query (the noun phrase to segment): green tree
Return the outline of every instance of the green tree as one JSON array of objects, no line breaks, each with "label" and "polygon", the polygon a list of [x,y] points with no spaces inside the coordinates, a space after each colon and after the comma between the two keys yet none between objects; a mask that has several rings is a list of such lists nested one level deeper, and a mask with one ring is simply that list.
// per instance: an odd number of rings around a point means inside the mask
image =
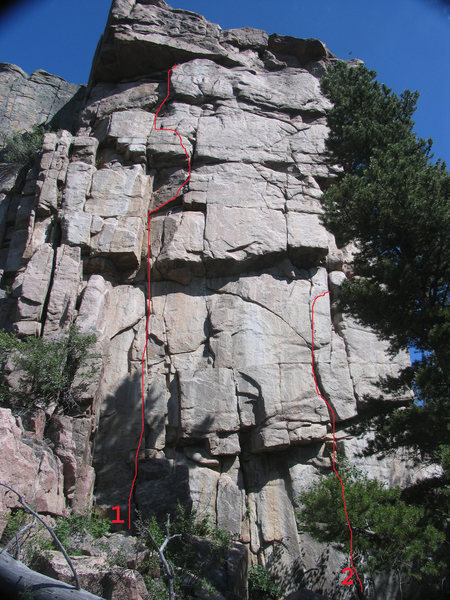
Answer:
[{"label": "green tree", "polygon": [[326,144],[333,163],[341,165],[346,173],[360,172],[369,163],[374,151],[386,149],[390,144],[399,142],[411,135],[414,124],[412,118],[419,93],[406,90],[399,98],[388,88],[375,81],[376,72],[363,67],[350,68],[344,63],[340,62],[329,68],[326,76],[321,79],[321,90],[333,103],[333,108],[327,113],[327,122],[330,129]]},{"label": "green tree", "polygon": [[[77,402],[91,378],[98,371],[97,360],[100,356],[90,351],[96,339],[94,335],[82,334],[75,326],[71,326],[66,334],[57,339],[29,337],[21,340],[13,334],[0,330],[0,361],[2,365],[0,376],[0,401],[3,405],[19,409],[36,405],[45,406],[54,401],[64,413],[77,408]],[[19,381],[12,384],[7,370],[17,370],[20,374]],[[78,382],[74,383],[76,373],[81,373]]]},{"label": "green tree", "polygon": [[[448,532],[449,484],[449,412],[450,316],[449,296],[450,266],[450,175],[442,161],[433,162],[432,141],[418,138],[413,131],[413,115],[419,94],[407,90],[398,96],[375,79],[376,73],[363,66],[349,67],[343,62],[330,68],[321,82],[321,89],[333,104],[327,116],[330,132],[327,142],[328,160],[342,168],[322,196],[324,224],[334,233],[339,244],[353,241],[357,249],[353,265],[354,276],[343,285],[338,304],[340,310],[351,314],[362,324],[370,327],[383,339],[389,341],[391,354],[413,347],[422,357],[396,376],[379,381],[379,398],[367,398],[368,408],[364,419],[354,433],[372,428],[376,433],[365,453],[381,452],[386,453],[401,447],[409,448],[425,462],[439,462],[444,473],[402,492],[402,499],[424,510],[422,522]],[[409,386],[415,390],[415,401],[404,406],[383,402],[386,393],[402,396]],[[439,555],[448,553],[448,542],[436,550],[436,564],[440,564]],[[408,546],[415,544],[414,536]]]},{"label": "green tree", "polygon": [[[347,466],[340,469],[340,475],[344,485],[347,504],[357,552],[357,567],[360,577],[364,572],[371,580],[378,573],[391,569],[396,572],[400,581],[405,575],[419,580],[425,577],[436,577],[442,570],[443,564],[435,561],[434,557],[444,541],[446,535],[428,522],[423,507],[410,505],[401,499],[402,490],[398,487],[388,488],[378,481],[367,478],[353,468]],[[346,552],[350,553],[350,537],[342,500],[341,484],[334,473],[323,479],[310,490],[303,493],[299,499],[300,507],[297,511],[297,520],[302,529],[309,532],[318,540],[326,543],[335,542]]]},{"label": "green tree", "polygon": [[[322,198],[325,211],[324,222],[335,234],[340,243],[355,241],[358,250],[353,265],[355,277],[344,284],[340,301],[341,310],[350,312],[362,323],[371,327],[384,339],[389,341],[393,353],[411,346],[422,351],[422,359],[395,378],[384,382],[384,390],[400,393],[406,385],[412,385],[417,391],[421,402],[378,422],[380,433],[373,445],[379,449],[406,445],[417,448],[427,459],[436,460],[440,457],[440,445],[448,443],[449,425],[448,398],[449,391],[450,335],[449,283],[450,279],[450,176],[443,162],[431,163],[431,142],[418,139],[412,131],[412,114],[419,94],[405,91],[400,97],[374,80],[376,73],[361,66],[352,69],[340,63],[331,69],[321,83],[322,89],[335,106],[327,114],[330,131],[327,146],[330,161],[343,167],[337,181],[326,190]],[[376,404],[375,413],[381,408]]]}]

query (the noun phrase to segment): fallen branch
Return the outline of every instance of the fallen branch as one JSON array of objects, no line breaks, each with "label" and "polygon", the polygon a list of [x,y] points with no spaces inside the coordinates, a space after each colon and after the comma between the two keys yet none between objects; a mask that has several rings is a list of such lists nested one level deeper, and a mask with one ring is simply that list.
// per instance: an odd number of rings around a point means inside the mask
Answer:
[{"label": "fallen branch", "polygon": [[9,486],[3,483],[0,483],[0,486],[4,487],[15,494],[18,498],[20,504],[37,519],[44,525],[63,554],[74,576],[75,582],[75,589],[79,590],[81,589],[78,576],[73,564],[65,549],[59,540],[51,527],[32,509],[26,504],[21,495],[15,490]]}]

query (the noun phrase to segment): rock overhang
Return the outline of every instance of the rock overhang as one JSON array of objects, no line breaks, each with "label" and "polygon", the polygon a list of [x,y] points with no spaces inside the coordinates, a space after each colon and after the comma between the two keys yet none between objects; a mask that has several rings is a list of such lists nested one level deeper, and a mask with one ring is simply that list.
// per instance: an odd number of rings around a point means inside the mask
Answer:
[{"label": "rock overhang", "polygon": [[247,27],[222,31],[220,26],[209,22],[202,16],[191,11],[171,8],[167,3],[127,0],[114,0],[105,32],[99,44],[91,71],[91,82],[116,82],[145,76],[151,72],[165,71],[177,64],[188,62],[196,58],[204,58],[226,67],[240,66],[265,68],[268,60],[274,70],[288,65],[301,66],[333,57],[322,41],[313,38],[304,39],[276,34],[268,35],[265,31]]}]

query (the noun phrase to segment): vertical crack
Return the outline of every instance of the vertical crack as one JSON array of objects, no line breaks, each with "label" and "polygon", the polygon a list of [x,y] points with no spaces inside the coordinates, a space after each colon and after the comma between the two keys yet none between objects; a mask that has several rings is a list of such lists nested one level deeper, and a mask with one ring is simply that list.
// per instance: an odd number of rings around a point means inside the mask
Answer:
[{"label": "vertical crack", "polygon": [[47,318],[47,315],[50,298],[54,282],[58,254],[57,250],[61,245],[61,227],[59,219],[55,219],[54,225],[53,226],[52,237],[53,255],[51,273],[49,284],[46,295],[43,305],[42,309],[41,322],[41,326],[39,334],[42,338]]},{"label": "vertical crack", "polygon": [[343,323],[342,313],[338,313],[331,302],[330,305],[330,309],[332,325],[332,330],[343,340],[346,358],[347,367],[349,375],[350,380],[352,385],[354,398],[357,400],[358,396],[356,392],[355,382],[350,368],[350,362],[349,358],[350,356],[347,341],[343,333],[340,325]]}]

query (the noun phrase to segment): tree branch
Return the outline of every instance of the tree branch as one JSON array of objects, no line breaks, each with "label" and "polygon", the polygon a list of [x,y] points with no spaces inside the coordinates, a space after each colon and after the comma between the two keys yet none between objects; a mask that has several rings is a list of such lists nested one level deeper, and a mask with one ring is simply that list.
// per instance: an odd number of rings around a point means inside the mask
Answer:
[{"label": "tree branch", "polygon": [[49,532],[53,539],[60,549],[64,556],[69,566],[72,571],[75,581],[75,590],[80,590],[81,589],[78,576],[73,564],[65,549],[59,540],[51,527],[47,525],[43,519],[32,509],[26,504],[21,495],[15,490],[9,486],[5,484],[0,482],[0,486],[2,486],[6,488],[17,496],[20,504],[37,519],[44,525]]},{"label": "tree branch", "polygon": [[171,540],[181,536],[181,534],[170,535],[170,516],[171,515],[167,514],[166,529],[166,536],[161,546],[159,547],[154,537],[149,529],[145,527],[145,530],[149,536],[158,554],[167,576],[169,581],[169,600],[173,600],[175,599],[173,586],[174,572],[172,565],[169,563],[164,555],[164,551],[167,545]]},{"label": "tree branch", "polygon": [[24,534],[27,531],[33,527],[36,523],[36,517],[34,517],[33,521],[27,524],[19,530],[11,540],[7,544],[4,549],[0,549],[0,555],[4,551],[8,552],[15,542],[16,544],[16,559],[20,558],[19,557],[20,549],[20,539]]}]

